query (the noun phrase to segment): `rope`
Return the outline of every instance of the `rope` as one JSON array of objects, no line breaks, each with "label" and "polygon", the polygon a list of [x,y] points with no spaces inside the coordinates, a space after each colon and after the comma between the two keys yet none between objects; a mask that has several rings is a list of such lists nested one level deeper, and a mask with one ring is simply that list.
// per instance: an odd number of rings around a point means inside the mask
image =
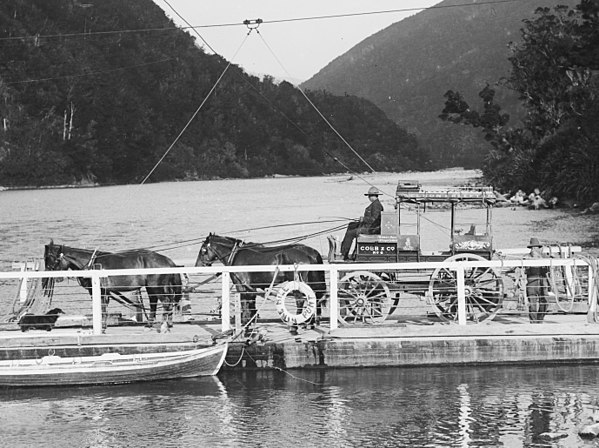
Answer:
[{"label": "rope", "polygon": [[338,222],[351,220],[353,218],[343,218],[338,218],[329,220],[309,221],[282,224],[265,226],[230,231],[224,233],[241,233],[258,230],[272,229],[275,228],[287,227],[303,225],[318,224]]},{"label": "rope", "polygon": [[[243,247],[252,247],[252,245],[261,245],[265,246],[279,244],[288,242],[291,243],[302,241],[332,232],[333,232],[346,228],[345,222],[344,224],[308,234],[302,235],[301,236],[259,243],[246,243]],[[147,246],[142,249],[167,251],[181,247],[185,247],[202,242],[206,239],[204,237],[183,241],[179,244],[170,246],[162,245]],[[236,233],[240,233],[252,230],[260,230],[278,227],[293,226],[297,226],[307,224],[316,223],[318,222],[308,222],[304,223],[297,223],[285,224],[274,226],[266,226],[253,229],[223,232],[227,234]],[[338,222],[343,220],[338,218],[338,220],[322,221],[320,222]],[[343,221],[354,221],[354,219],[344,218]],[[118,252],[121,253],[125,253],[128,251]]]},{"label": "rope", "polygon": [[[307,221],[273,225],[227,231],[223,232],[225,234],[233,234],[246,233],[258,230],[263,230],[286,227],[301,226],[306,225],[327,223],[352,221],[352,218],[338,218],[334,219],[321,221]],[[166,251],[172,250],[183,247],[186,247],[200,243],[204,241],[206,237],[202,237],[179,241],[169,244],[162,244],[142,247],[137,249],[132,249],[118,252],[120,255],[131,251],[135,251],[140,249]],[[331,229],[324,230],[323,233],[341,229],[346,225],[344,223],[343,226],[335,227]]]},{"label": "rope", "polygon": [[330,228],[326,229],[322,231],[312,233],[297,237],[283,239],[266,242],[259,244],[266,245],[271,245],[283,243],[293,243],[302,241],[332,232],[343,229],[347,226],[344,223],[343,225]]},{"label": "rope", "polygon": [[581,259],[586,262],[589,266],[591,271],[589,275],[589,284],[593,278],[594,290],[594,295],[590,288],[588,292],[590,297],[594,297],[595,303],[589,303],[589,309],[587,315],[587,322],[593,323],[597,323],[597,315],[599,311],[597,308],[599,305],[597,302],[599,298],[599,260],[595,257],[589,255],[575,254],[575,258]]},{"label": "rope", "polygon": [[[275,366],[269,366],[271,369],[279,371],[288,375],[296,380],[311,384],[315,386],[320,386],[321,384],[310,381],[303,378],[298,377],[279,367]],[[246,352],[247,356],[256,364],[256,360],[251,356],[251,354]]]},{"label": "rope", "polygon": [[269,297],[274,285],[274,283],[279,272],[279,268],[278,265],[275,271],[270,285],[263,297],[263,300],[259,307],[257,308],[255,313],[243,327],[237,332],[232,336],[231,341],[235,341],[240,336],[245,333],[246,329],[255,321],[257,321],[257,317],[259,313],[263,308],[266,302],[271,297]]},{"label": "rope", "polygon": [[[375,172],[374,168],[350,145],[347,141],[326,118],[322,113],[316,106],[309,98],[306,94],[303,89],[298,86],[296,88],[300,91],[306,100],[318,114],[329,127],[340,139],[370,170],[373,174]],[[265,40],[257,28],[256,31],[257,33],[266,47],[270,52],[280,66],[285,72],[288,76],[292,76],[290,74],[283,65],[272,49]]]},{"label": "rope", "polygon": [[310,381],[303,378],[298,377],[283,369],[279,367],[274,366],[270,367],[274,370],[277,370],[290,376],[296,380],[311,384],[315,386],[319,386],[322,384]]},{"label": "rope", "polygon": [[214,91],[222,79],[229,68],[232,64],[232,61],[237,55],[245,43],[249,35],[249,32],[245,37],[241,44],[236,51],[233,57],[229,62],[221,74],[204,99],[196,110],[171,144],[140,184],[143,185],[153,173],[179,140],[182,136],[203,107]]},{"label": "rope", "polygon": [[238,360],[233,364],[229,364],[226,360],[226,358],[225,357],[224,363],[226,366],[231,367],[236,367],[242,361],[244,353],[245,353],[245,348],[246,347],[242,346],[241,352]]}]

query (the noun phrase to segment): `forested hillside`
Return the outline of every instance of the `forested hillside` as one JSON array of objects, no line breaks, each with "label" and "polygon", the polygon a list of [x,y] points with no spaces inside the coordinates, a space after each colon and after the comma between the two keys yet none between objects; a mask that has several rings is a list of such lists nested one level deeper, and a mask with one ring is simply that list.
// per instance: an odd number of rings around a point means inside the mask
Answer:
[{"label": "forested hillside", "polygon": [[533,19],[525,21],[522,31],[522,42],[512,46],[509,61],[511,65],[510,77],[503,82],[516,93],[527,113],[519,126],[510,125],[509,115],[496,100],[494,89],[487,85],[479,94],[479,104],[468,104],[461,92],[450,90],[445,94],[446,102],[440,118],[450,123],[474,128],[482,134],[491,149],[482,168],[486,179],[503,190],[540,188],[546,196],[553,195],[591,204],[599,199],[599,79],[599,0],[581,0],[575,8],[562,5],[552,8],[539,8]]},{"label": "forested hillside", "polygon": [[[128,183],[141,181],[161,158],[213,87],[227,66],[228,61],[199,49],[190,35],[176,27],[151,0],[35,0],[3,0],[0,4],[0,185],[41,185],[83,182]],[[288,83],[275,84],[271,78],[257,79],[233,65],[229,68],[200,112],[151,176],[149,181],[227,177],[245,177],[278,174],[317,174],[352,170],[365,171],[367,167],[324,122],[298,90]],[[418,148],[415,138],[389,120],[381,110],[368,101],[351,96],[307,92],[310,98],[345,139],[375,170],[405,170],[427,167],[428,157]]]},{"label": "forested hillside", "polygon": [[519,41],[524,19],[532,18],[537,7],[561,4],[574,6],[578,0],[525,0],[505,2],[443,0],[436,8],[423,11],[376,33],[333,61],[302,86],[311,89],[325,89],[331,93],[356,95],[370,100],[383,109],[390,118],[416,135],[420,143],[431,155],[437,166],[464,165],[470,167],[480,167],[490,148],[477,131],[466,127],[453,126],[440,120],[438,116],[444,105],[446,91],[452,89],[461,92],[469,103],[478,102],[478,93],[489,83],[496,88],[496,99],[512,117],[512,123],[516,123],[526,114],[518,101],[518,95],[496,83],[503,77],[509,77],[509,42]]}]

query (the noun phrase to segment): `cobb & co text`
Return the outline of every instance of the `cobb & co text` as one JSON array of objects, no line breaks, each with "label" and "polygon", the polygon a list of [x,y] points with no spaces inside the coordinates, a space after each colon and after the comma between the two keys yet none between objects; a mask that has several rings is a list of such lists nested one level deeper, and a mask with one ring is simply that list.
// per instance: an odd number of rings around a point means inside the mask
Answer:
[{"label": "cobb & co text", "polygon": [[396,252],[396,245],[382,245],[364,244],[360,244],[359,249],[360,253],[365,253],[375,255],[383,255],[392,254]]}]

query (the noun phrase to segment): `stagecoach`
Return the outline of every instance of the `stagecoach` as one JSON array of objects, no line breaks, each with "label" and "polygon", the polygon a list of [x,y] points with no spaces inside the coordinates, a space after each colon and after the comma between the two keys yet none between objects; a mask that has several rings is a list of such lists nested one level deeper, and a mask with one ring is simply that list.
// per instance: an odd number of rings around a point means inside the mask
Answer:
[{"label": "stagecoach", "polygon": [[[438,189],[423,190],[418,182],[401,182],[397,185],[394,211],[381,213],[381,233],[377,235],[359,235],[356,242],[354,257],[349,263],[405,263],[478,261],[491,259],[494,255],[492,232],[492,208],[496,201],[496,197],[491,187]],[[455,321],[457,317],[457,280],[455,271],[446,268],[426,269],[417,268],[412,270],[362,270],[350,271],[341,278],[338,285],[339,309],[339,321],[346,324],[381,323],[397,309],[400,299],[407,294],[424,297],[430,304],[438,317],[445,321]],[[492,319],[501,307],[504,294],[504,284],[501,274],[492,268],[465,268],[465,290],[467,319],[477,322]],[[437,251],[423,251],[421,229],[427,209],[443,209],[449,211],[449,248]],[[478,222],[462,222],[458,220],[463,209],[479,210]],[[340,262],[333,243],[329,256],[329,262]]]},{"label": "stagecoach", "polygon": [[[410,263],[415,269],[359,269],[347,271],[338,281],[338,321],[343,324],[377,324],[383,322],[396,311],[403,299],[415,296],[426,301],[440,320],[448,322],[458,321],[458,275],[448,264],[433,268],[427,267],[427,262],[477,262],[494,259],[506,259],[507,252],[512,252],[521,260],[523,249],[505,249],[497,252],[493,245],[492,210],[497,200],[492,187],[467,187],[424,190],[418,182],[398,181],[393,212],[382,212],[380,235],[358,235],[353,259],[347,262],[340,259],[335,240],[330,239],[329,262],[340,263],[364,263],[370,265],[381,263]],[[525,267],[498,269],[490,267],[472,267],[466,264],[463,268],[466,319],[475,323],[492,320],[501,309],[517,307],[517,311],[528,313]],[[544,247],[545,254],[550,259],[548,299],[551,309],[556,312],[586,312],[588,308],[589,284],[588,266],[594,265],[595,261],[577,253],[581,249],[559,244],[555,247]],[[429,209],[444,210],[449,223],[443,226],[449,235],[449,243],[446,249],[427,251],[423,249],[422,223],[427,220],[425,213]],[[573,265],[552,266],[550,261],[556,258],[573,258]]]}]

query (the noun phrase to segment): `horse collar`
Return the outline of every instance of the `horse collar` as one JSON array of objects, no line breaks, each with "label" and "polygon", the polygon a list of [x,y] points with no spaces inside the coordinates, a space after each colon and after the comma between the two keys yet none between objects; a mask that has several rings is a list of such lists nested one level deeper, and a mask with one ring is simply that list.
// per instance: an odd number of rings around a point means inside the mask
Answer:
[{"label": "horse collar", "polygon": [[229,265],[232,263],[236,250],[238,247],[239,241],[236,240],[232,248],[230,253],[226,264]]},{"label": "horse collar", "polygon": [[95,260],[97,251],[98,251],[98,248],[96,248],[92,254],[88,263],[85,269],[89,269],[92,268],[93,264]]}]

